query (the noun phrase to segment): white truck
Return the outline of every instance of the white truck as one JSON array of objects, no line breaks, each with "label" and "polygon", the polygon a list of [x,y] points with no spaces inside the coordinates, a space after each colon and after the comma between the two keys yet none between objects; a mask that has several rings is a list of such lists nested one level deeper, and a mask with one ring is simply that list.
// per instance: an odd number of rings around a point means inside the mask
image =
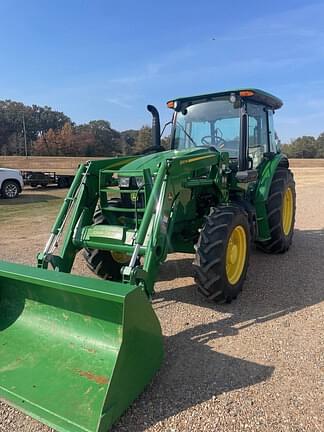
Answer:
[{"label": "white truck", "polygon": [[10,199],[18,197],[19,193],[22,191],[24,184],[22,175],[20,171],[18,170],[4,168],[0,168],[0,195],[2,198],[6,198]]}]

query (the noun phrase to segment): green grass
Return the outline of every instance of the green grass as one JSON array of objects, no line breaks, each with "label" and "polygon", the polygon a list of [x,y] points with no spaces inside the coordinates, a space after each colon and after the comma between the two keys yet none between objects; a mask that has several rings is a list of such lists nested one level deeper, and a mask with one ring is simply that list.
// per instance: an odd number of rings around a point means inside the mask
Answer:
[{"label": "green grass", "polygon": [[16,199],[12,200],[8,200],[0,199],[0,223],[9,222],[13,223],[18,220],[25,220],[28,224],[28,219],[38,217],[46,219],[50,218],[53,219],[57,213],[62,203],[64,195],[61,190],[59,193],[48,193],[44,191],[32,193],[24,193]]}]

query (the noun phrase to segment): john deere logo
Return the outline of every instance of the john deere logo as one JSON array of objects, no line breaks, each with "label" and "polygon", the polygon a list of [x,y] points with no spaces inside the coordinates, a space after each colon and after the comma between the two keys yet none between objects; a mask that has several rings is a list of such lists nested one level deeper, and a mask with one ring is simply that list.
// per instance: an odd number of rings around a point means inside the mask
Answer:
[{"label": "john deere logo", "polygon": [[137,194],[138,193],[135,192],[131,193],[131,200],[134,202],[136,202],[137,198]]}]

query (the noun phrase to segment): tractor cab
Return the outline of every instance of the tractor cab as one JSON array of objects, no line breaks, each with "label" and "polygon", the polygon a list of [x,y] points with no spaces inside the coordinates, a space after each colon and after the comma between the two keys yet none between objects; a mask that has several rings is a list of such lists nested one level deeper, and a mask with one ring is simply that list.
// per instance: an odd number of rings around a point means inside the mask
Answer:
[{"label": "tractor cab", "polygon": [[176,110],[173,119],[172,148],[182,150],[197,147],[207,147],[219,152],[228,152],[231,161],[237,164],[240,171],[257,168],[264,158],[264,154],[277,153],[277,147],[275,133],[273,126],[273,112],[282,106],[281,100],[261,90],[245,89],[175,99],[168,102],[168,107]]}]

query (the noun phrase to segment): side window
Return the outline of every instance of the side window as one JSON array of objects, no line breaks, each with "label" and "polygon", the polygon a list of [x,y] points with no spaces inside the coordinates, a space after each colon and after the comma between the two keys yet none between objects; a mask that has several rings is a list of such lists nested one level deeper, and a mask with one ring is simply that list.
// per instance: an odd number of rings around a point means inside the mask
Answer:
[{"label": "side window", "polygon": [[215,126],[221,139],[218,148],[221,151],[228,152],[230,158],[238,158],[239,153],[240,131],[240,117],[232,117],[230,118],[223,118],[219,120],[216,120]]},{"label": "side window", "polygon": [[253,168],[256,168],[261,162],[263,158],[263,154],[267,151],[268,140],[267,119],[267,113],[262,105],[252,104],[248,104],[248,152],[250,160],[252,160],[253,164]]},{"label": "side window", "polygon": [[270,109],[268,112],[269,128],[269,136],[270,148],[270,152],[272,152],[276,153],[278,149],[277,148],[277,142],[275,130],[274,131],[273,113]]}]

